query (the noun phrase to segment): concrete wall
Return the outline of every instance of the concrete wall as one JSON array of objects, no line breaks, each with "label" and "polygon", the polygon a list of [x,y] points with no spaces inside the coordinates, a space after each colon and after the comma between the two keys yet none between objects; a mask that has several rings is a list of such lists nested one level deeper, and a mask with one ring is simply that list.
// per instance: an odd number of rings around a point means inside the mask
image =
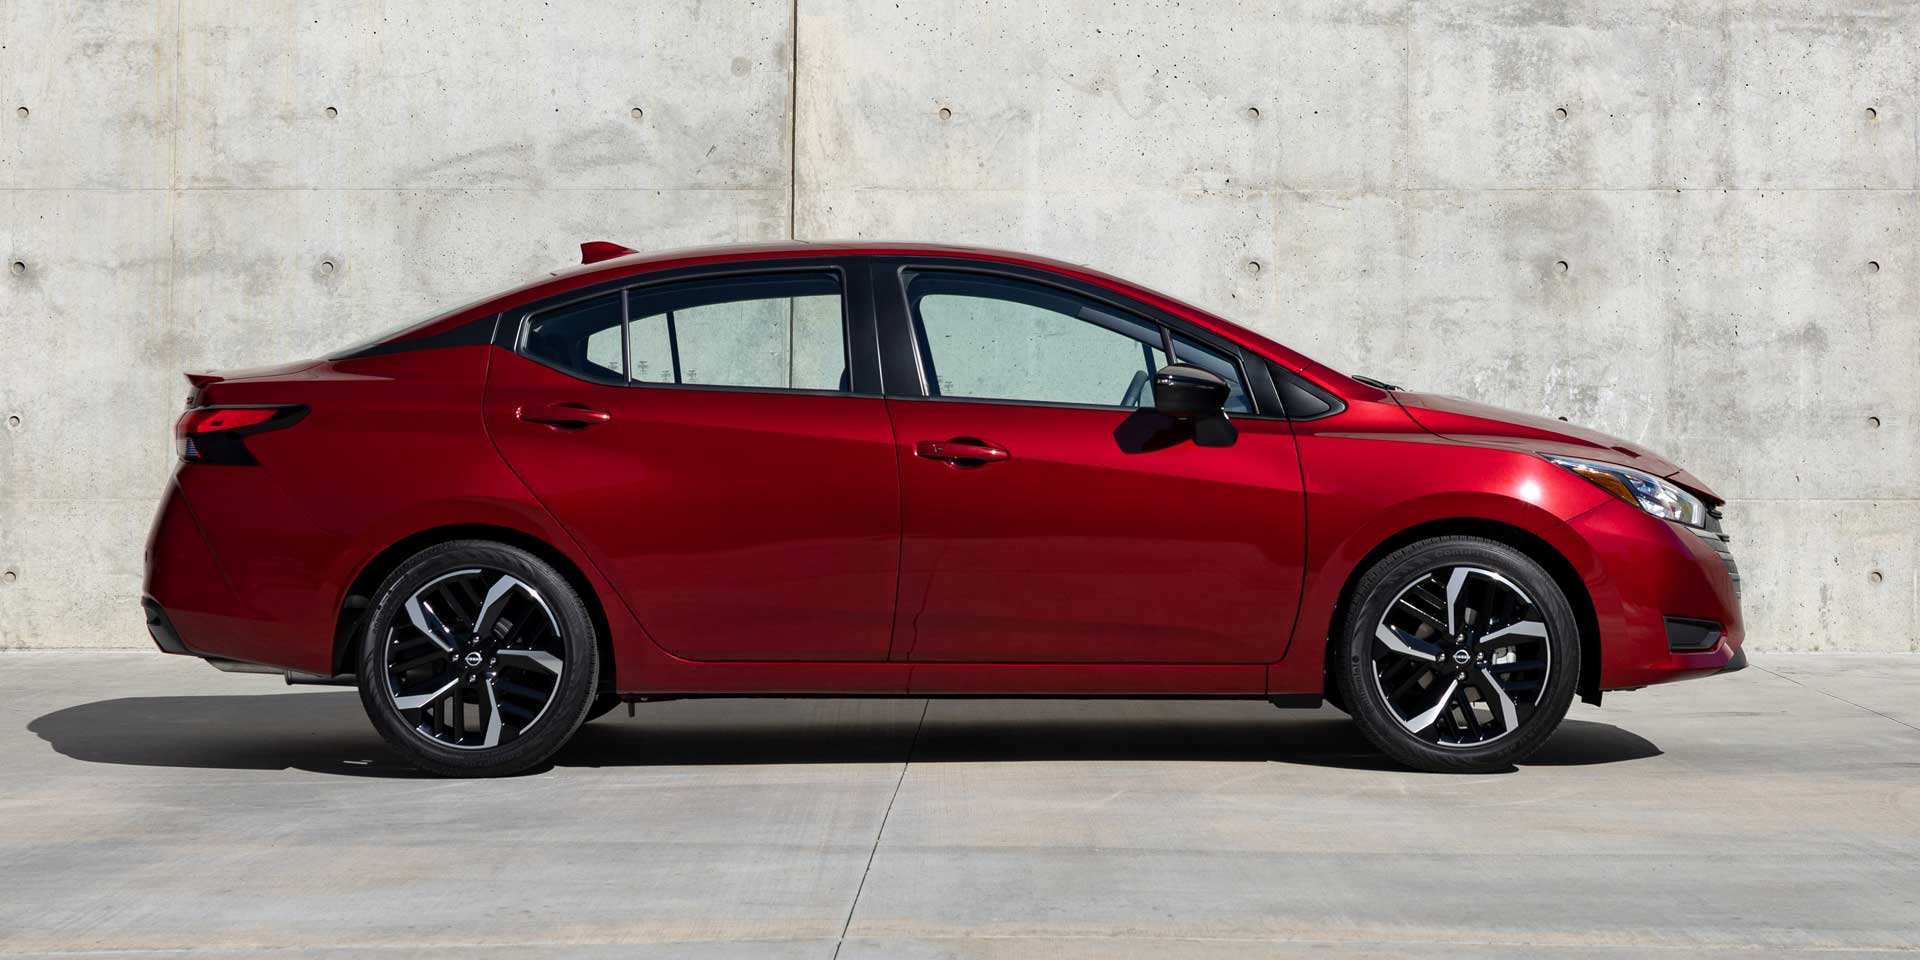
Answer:
[{"label": "concrete wall", "polygon": [[878,0],[606,4],[0,1],[0,404],[0,647],[145,645],[136,605],[142,536],[171,458],[168,429],[184,394],[178,371],[298,357],[574,260],[578,241],[605,237],[639,247],[794,236],[970,241],[1039,251],[1130,275],[1261,329],[1338,367],[1594,425],[1671,454],[1728,496],[1756,648],[1884,651],[1920,649],[1920,391],[1917,8],[1910,3],[1676,1],[1630,8],[1617,2],[969,3]]}]

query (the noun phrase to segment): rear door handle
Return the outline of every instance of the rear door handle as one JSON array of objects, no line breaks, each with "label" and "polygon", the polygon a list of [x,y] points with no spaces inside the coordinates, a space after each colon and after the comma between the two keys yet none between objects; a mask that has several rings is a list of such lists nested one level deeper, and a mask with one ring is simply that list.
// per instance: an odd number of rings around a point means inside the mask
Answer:
[{"label": "rear door handle", "polygon": [[536,423],[558,428],[581,428],[608,422],[612,419],[611,414],[576,403],[547,403],[523,406],[517,412],[518,417],[527,422]]},{"label": "rear door handle", "polygon": [[986,463],[1010,460],[1010,453],[1005,449],[968,436],[944,441],[923,440],[916,443],[915,454],[922,458],[942,461],[963,466],[974,466]]}]

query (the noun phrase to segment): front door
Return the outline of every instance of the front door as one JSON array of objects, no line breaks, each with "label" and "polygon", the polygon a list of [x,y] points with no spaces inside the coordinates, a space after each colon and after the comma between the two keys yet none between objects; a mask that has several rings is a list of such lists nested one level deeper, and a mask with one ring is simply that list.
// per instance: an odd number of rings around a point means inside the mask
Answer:
[{"label": "front door", "polygon": [[[925,396],[890,398],[905,505],[900,605],[894,653],[917,661],[1014,662],[1253,663],[1279,660],[1287,643],[1301,586],[1305,526],[1300,469],[1288,423],[1254,415],[1237,347],[1171,329],[1147,312],[1069,289],[1000,275],[908,269],[898,276]],[[1152,412],[1147,375],[1167,363],[1169,346],[1181,362],[1200,364],[1230,379],[1239,437],[1231,447],[1197,447],[1178,425]]]},{"label": "front door", "polygon": [[672,654],[692,660],[883,660],[887,658],[898,567],[900,500],[891,429],[883,399],[853,391],[872,376],[849,364],[848,311],[842,270],[818,268],[677,280],[606,293],[502,319],[519,325],[512,354],[497,352],[490,368],[485,413],[490,432],[506,460],[609,578],[655,643]]}]

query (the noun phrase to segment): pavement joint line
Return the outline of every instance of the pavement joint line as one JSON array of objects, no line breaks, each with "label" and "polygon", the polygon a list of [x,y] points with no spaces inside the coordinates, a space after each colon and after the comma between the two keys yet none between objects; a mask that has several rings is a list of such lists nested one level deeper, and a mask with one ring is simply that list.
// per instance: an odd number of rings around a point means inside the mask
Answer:
[{"label": "pavement joint line", "polygon": [[833,960],[837,959],[844,944],[861,895],[886,827],[893,806],[901,789],[931,704],[931,698],[923,701],[923,709],[912,736],[899,775],[880,824],[842,929],[834,947]]},{"label": "pavement joint line", "polygon": [[[861,943],[977,941],[1102,942],[1145,944],[1199,943],[1253,945],[1310,945],[1340,947],[1386,947],[1416,945],[1444,947],[1540,947],[1552,950],[1611,951],[1650,951],[1700,953],[1786,951],[1797,954],[1828,953],[1914,955],[1920,948],[1895,944],[1843,945],[1838,944],[1784,945],[1764,941],[1704,943],[1590,942],[1573,943],[1550,938],[1355,938],[1275,936],[1205,936],[1063,933],[1020,934],[915,935],[867,936],[852,938]],[[403,942],[261,945],[231,948],[196,946],[106,948],[18,953],[0,951],[0,957],[126,957],[192,955],[220,956],[294,953],[300,955],[400,951],[507,950],[541,948],[599,949],[608,947],[713,944],[766,945],[823,942],[821,937],[745,937],[722,939],[598,940],[513,940],[433,943]]]},{"label": "pavement joint line", "polygon": [[1775,951],[1795,953],[1878,953],[1908,955],[1920,953],[1920,947],[1891,944],[1853,946],[1837,944],[1787,945],[1766,941],[1706,943],[1594,942],[1575,942],[1549,937],[1542,938],[1326,937],[1271,935],[1229,936],[1077,933],[1073,934],[968,934],[962,935],[928,935],[866,936],[854,940],[881,944],[890,941],[940,942],[945,941],[1034,941],[1109,942],[1146,944],[1195,943],[1262,945],[1269,944],[1380,947],[1409,946],[1461,947],[1538,947],[1558,951],[1581,950],[1683,951],[1690,953]]},{"label": "pavement joint line", "polygon": [[[197,183],[175,185],[101,184],[0,185],[0,193],[259,193],[284,192],[345,193],[512,193],[529,194],[583,192],[632,193],[778,193],[777,188],[747,184],[689,184],[550,186],[531,187],[508,184],[429,184],[417,186],[329,185],[310,183],[217,184]],[[1230,195],[1276,194],[1354,196],[1408,194],[1484,193],[1489,194],[1789,194],[1920,194],[1920,187],[1784,186],[1747,185],[1726,187],[1659,185],[1607,187],[1526,186],[1512,187],[1457,185],[1345,187],[1334,185],[1300,187],[1278,183],[1215,192]],[[1026,193],[1028,188],[951,186],[931,187],[880,185],[851,187],[824,186],[816,189],[852,193]],[[1090,186],[1055,192],[1090,195],[1182,192],[1177,190],[1143,191],[1135,186]],[[1818,503],[1849,498],[1806,498]]]},{"label": "pavement joint line", "polygon": [[1913,730],[1920,733],[1920,727],[1872,708],[1845,698],[1821,688],[1803,683],[1796,679],[1773,671],[1757,664],[1750,664],[1763,672],[1806,689],[1829,697]]}]

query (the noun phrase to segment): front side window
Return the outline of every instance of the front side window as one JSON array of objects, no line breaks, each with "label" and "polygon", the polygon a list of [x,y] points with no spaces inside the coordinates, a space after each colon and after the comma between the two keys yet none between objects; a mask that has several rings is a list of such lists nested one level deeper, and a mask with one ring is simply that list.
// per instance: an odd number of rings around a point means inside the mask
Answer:
[{"label": "front side window", "polygon": [[834,274],[810,273],[696,281],[630,291],[629,356],[633,382],[646,383],[840,391],[849,390],[844,310],[838,277]]},{"label": "front side window", "polygon": [[1228,354],[1197,342],[1183,335],[1176,334],[1172,337],[1177,361],[1203,368],[1221,377],[1228,383],[1230,390],[1229,396],[1222,408],[1229,413],[1251,413],[1253,408],[1247,392],[1238,361]]},{"label": "front side window", "polygon": [[[1168,364],[1166,331],[1158,324],[1050,286],[981,275],[919,271],[908,278],[907,295],[920,342],[922,366],[931,396],[1009,400],[1073,405],[1151,407],[1150,374]],[[1236,360],[1180,335],[1172,340],[1177,359],[1220,373],[1233,387],[1228,411],[1251,410]]]}]

